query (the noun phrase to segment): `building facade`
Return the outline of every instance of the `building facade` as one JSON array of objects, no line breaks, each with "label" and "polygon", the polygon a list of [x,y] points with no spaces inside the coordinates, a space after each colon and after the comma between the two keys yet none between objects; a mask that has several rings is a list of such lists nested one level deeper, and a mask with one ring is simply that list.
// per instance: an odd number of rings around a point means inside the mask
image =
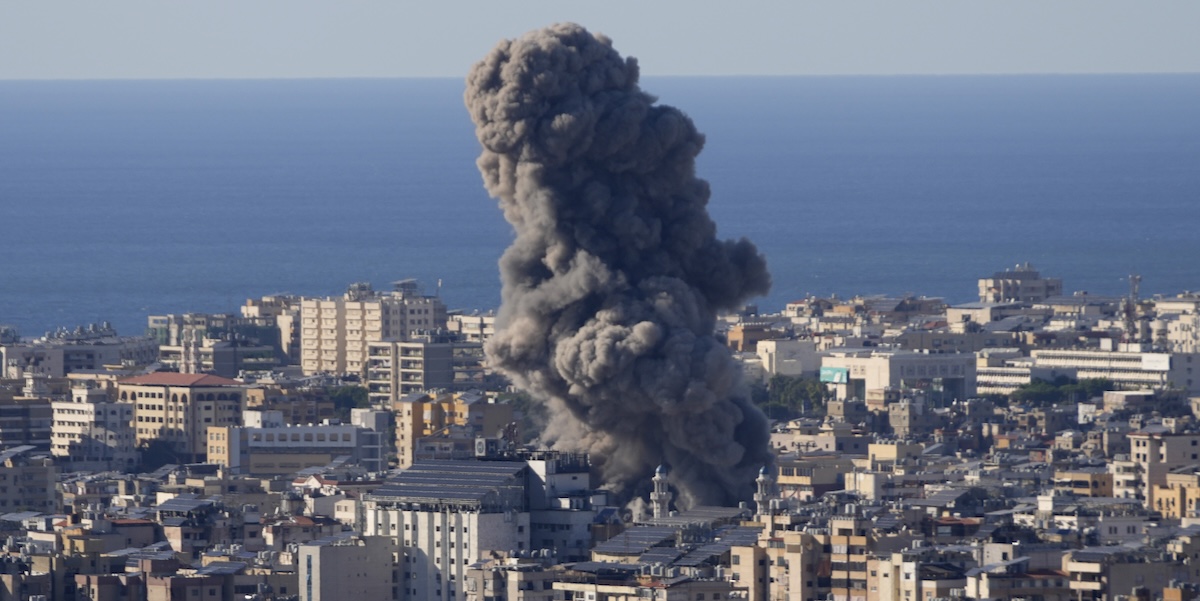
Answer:
[{"label": "building facade", "polygon": [[134,431],[132,427],[134,407],[131,403],[120,403],[110,398],[105,390],[83,384],[72,388],[70,401],[53,401],[52,406],[53,415],[51,453],[67,469],[74,471],[132,470],[137,464],[137,456]]},{"label": "building facade", "polygon": [[368,343],[387,340],[406,341],[423,332],[445,329],[446,309],[440,298],[421,295],[415,280],[396,282],[393,292],[379,294],[366,283],[353,284],[342,297],[306,298],[301,301],[301,366],[306,375],[326,373],[363,375],[368,367]]},{"label": "building facade", "polygon": [[157,372],[118,381],[118,401],[133,405],[135,440],[139,447],[160,443],[180,462],[199,462],[205,459],[207,452],[207,431],[209,427],[240,425],[244,388],[243,383],[218,376],[164,372]]}]

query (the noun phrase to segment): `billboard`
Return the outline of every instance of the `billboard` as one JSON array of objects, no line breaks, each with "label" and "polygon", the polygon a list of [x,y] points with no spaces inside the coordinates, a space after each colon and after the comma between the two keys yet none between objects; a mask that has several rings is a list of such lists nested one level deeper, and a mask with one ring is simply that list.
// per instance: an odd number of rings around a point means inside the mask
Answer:
[{"label": "billboard", "polygon": [[838,384],[844,384],[848,383],[849,377],[849,369],[836,367],[821,367],[819,373],[820,382]]}]

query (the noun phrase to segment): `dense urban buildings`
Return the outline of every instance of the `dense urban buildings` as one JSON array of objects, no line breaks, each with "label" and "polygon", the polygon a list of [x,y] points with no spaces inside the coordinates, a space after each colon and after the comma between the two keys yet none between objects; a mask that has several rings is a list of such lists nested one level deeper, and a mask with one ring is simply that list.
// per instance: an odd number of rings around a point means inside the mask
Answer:
[{"label": "dense urban buildings", "polygon": [[[31,340],[5,333],[0,400],[0,524],[5,541],[0,598],[81,600],[388,599],[411,601],[847,601],[1196,599],[1200,593],[1200,370],[1200,299],[1191,293],[1155,298],[1062,295],[1063,283],[1024,264],[979,280],[980,301],[951,307],[937,299],[910,296],[797,299],[778,314],[750,311],[723,316],[721,332],[750,392],[770,418],[774,461],[758,473],[752,497],[735,507],[688,506],[676,493],[670,464],[661,465],[635,490],[600,489],[593,457],[542,448],[540,408],[489,370],[481,349],[496,327],[493,315],[454,313],[406,279],[384,294],[357,283],[341,298],[268,297],[248,301],[240,313],[149,316],[148,336],[127,338],[99,325]],[[244,350],[237,360],[221,358],[221,348]]]}]

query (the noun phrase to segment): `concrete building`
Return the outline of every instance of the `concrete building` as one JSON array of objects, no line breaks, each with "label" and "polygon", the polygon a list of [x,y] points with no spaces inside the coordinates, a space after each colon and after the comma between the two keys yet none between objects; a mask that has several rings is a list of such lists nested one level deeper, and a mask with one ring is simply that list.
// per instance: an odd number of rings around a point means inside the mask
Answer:
[{"label": "concrete building", "polygon": [[201,339],[188,339],[179,345],[161,345],[159,351],[159,362],[170,369],[189,374],[213,374],[228,378],[236,377],[244,371],[268,371],[281,365],[279,348],[245,340],[233,339],[203,338]]},{"label": "concrete building", "polygon": [[158,349],[156,341],[147,337],[121,337],[106,323],[73,330],[60,330],[33,341],[10,341],[0,345],[0,378],[18,379],[29,373],[61,378],[74,371],[100,369],[107,365],[148,365],[156,360]]},{"label": "concrete building", "polygon": [[207,429],[212,426],[240,425],[244,386],[239,382],[217,376],[163,372],[157,372],[118,381],[118,401],[133,404],[134,416],[135,440],[140,447],[160,440],[178,460],[184,462],[204,461],[207,451]]},{"label": "concrete building", "polygon": [[495,333],[495,314],[490,312],[485,314],[477,314],[466,315],[459,313],[452,313],[448,315],[446,329],[454,335],[456,339],[465,342],[486,343]]},{"label": "concrete building", "polygon": [[454,348],[458,344],[446,338],[424,337],[427,339],[406,342],[382,341],[367,343],[367,357],[366,384],[372,405],[387,406],[407,394],[436,389],[451,390],[455,385],[454,362]]},{"label": "concrete building", "polygon": [[34,511],[53,514],[57,509],[55,486],[58,479],[59,469],[48,455],[36,451],[32,446],[25,445],[10,448],[0,453],[0,513],[8,513],[20,511]]},{"label": "concrete building", "polygon": [[1040,274],[1029,262],[1016,265],[1013,269],[995,273],[989,278],[983,278],[978,281],[979,301],[985,303],[1004,303],[1008,302],[1035,303],[1050,297],[1062,295],[1063,285],[1061,278],[1042,278]]},{"label": "concrete building", "polygon": [[941,354],[879,349],[837,349],[823,355],[820,375],[821,381],[832,387],[838,399],[866,399],[871,393],[881,393],[889,389],[921,392],[927,400],[946,402],[956,399],[964,399],[976,394],[976,363],[974,354],[962,353]]},{"label": "concrete building", "polygon": [[212,373],[226,377],[236,377],[241,370],[252,371],[267,370],[288,362],[276,317],[268,315],[250,317],[228,314],[187,313],[148,316],[147,334],[159,344],[159,361],[171,369],[184,373]]},{"label": "concrete building", "polygon": [[1146,507],[1155,507],[1154,493],[1157,487],[1168,487],[1167,478],[1171,471],[1186,466],[1200,464],[1200,432],[1175,432],[1161,426],[1151,426],[1128,434],[1131,447],[1130,460],[1134,463],[1136,484],[1139,493],[1138,497],[1145,500]]},{"label": "concrete building", "polygon": [[395,282],[395,289],[389,293],[376,293],[368,283],[354,283],[342,297],[308,298],[301,300],[301,366],[306,376],[323,373],[364,375],[368,366],[368,343],[389,340],[406,341],[421,333],[445,329],[446,309],[440,298],[421,295],[414,279]]},{"label": "concrete building", "polygon": [[254,299],[248,299],[240,310],[242,317],[257,323],[274,323],[279,333],[279,347],[289,364],[298,364],[300,360],[300,328],[301,324],[300,311],[301,297],[289,295],[272,295]]},{"label": "concrete building", "polygon": [[497,557],[513,557],[540,549],[562,560],[586,560],[591,543],[590,529],[596,514],[594,509],[605,500],[591,489],[587,456],[546,451],[498,459],[446,461],[418,461],[363,497],[364,534],[395,537],[405,556],[402,592],[412,601],[467,601],[466,581],[471,565]]},{"label": "concrete building", "polygon": [[24,445],[30,445],[40,450],[51,450],[53,412],[50,398],[39,395],[2,400],[0,400],[0,448]]},{"label": "concrete building", "polygon": [[56,401],[51,404],[53,413],[51,453],[67,471],[83,471],[132,470],[138,461],[133,424],[134,405],[130,403],[121,403],[109,398],[105,390],[82,384],[72,388],[71,401]]},{"label": "concrete building", "polygon": [[335,535],[299,545],[298,562],[300,597],[303,601],[381,600],[397,600],[407,598],[401,590],[403,559],[394,538],[390,536]]},{"label": "concrete building", "polygon": [[364,536],[391,536],[402,549],[404,560],[401,588],[405,598],[412,601],[466,601],[465,580],[470,565],[490,557],[493,552],[525,551],[530,548],[530,518],[527,496],[528,466],[520,461],[472,461],[421,461],[396,475],[366,497],[363,503],[365,520]]},{"label": "concrete building", "polygon": [[246,411],[244,415],[245,426],[212,426],[207,429],[207,461],[230,469],[233,473],[267,477],[293,474],[303,469],[328,465],[339,457],[345,456],[368,471],[377,472],[386,468],[386,457],[381,454],[380,439],[386,435],[386,430],[378,432],[352,425],[328,424],[293,426],[284,422],[282,413],[275,411]]},{"label": "concrete building", "polygon": [[1078,379],[1106,379],[1112,381],[1119,389],[1138,390],[1144,389],[1159,390],[1177,388],[1193,394],[1200,393],[1200,355],[1176,353],[1128,352],[1099,350],[1035,350],[1030,353],[1036,367],[1074,370]]},{"label": "concrete building", "polygon": [[816,376],[821,364],[821,359],[817,351],[817,343],[812,340],[791,340],[777,339],[775,340],[762,340],[757,343],[756,352],[762,363],[763,369],[768,377],[776,375],[795,376]]},{"label": "concrete building", "polygon": [[499,402],[477,392],[432,394],[415,393],[404,396],[393,404],[396,427],[395,443],[399,467],[410,466],[424,450],[424,446],[435,444],[435,439],[454,438],[466,441],[472,448],[477,437],[496,438],[514,421],[512,404]]}]

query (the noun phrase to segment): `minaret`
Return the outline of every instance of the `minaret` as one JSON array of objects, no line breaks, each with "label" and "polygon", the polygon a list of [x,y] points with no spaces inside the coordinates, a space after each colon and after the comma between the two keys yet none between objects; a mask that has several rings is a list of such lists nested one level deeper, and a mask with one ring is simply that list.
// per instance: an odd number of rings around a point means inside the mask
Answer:
[{"label": "minaret", "polygon": [[771,493],[773,482],[770,476],[768,467],[764,465],[760,470],[758,478],[756,480],[757,490],[754,496],[754,500],[756,504],[757,517],[758,521],[766,523],[769,529],[772,521],[771,510]]},{"label": "minaret", "polygon": [[668,490],[667,475],[667,470],[665,465],[660,465],[656,470],[653,480],[653,491],[650,497],[653,513],[653,517],[657,519],[666,518],[669,514],[669,506],[672,495]]}]

